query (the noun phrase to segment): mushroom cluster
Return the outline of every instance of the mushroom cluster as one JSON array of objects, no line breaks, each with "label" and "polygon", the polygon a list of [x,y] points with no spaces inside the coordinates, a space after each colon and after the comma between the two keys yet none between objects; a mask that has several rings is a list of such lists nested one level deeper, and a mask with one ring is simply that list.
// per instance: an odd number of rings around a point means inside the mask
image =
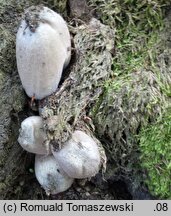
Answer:
[{"label": "mushroom cluster", "polygon": [[69,64],[71,56],[71,41],[69,31],[66,23],[62,17],[58,14],[52,10],[46,7],[40,6],[32,6],[26,10],[18,30],[16,40],[16,52],[17,66],[20,78],[24,89],[29,97],[33,97],[33,96],[37,99],[41,99],[55,92],[58,86],[62,73],[63,69]]},{"label": "mushroom cluster", "polygon": [[42,186],[45,190],[47,194],[56,194],[66,190],[72,185],[74,179],[78,179],[89,178],[96,175],[99,171],[101,163],[100,158],[100,153],[97,145],[95,141],[88,135],[84,132],[79,130],[75,130],[70,139],[65,143],[63,148],[59,150],[55,150],[50,144],[50,148],[46,143],[47,139],[45,130],[43,128],[43,123],[40,116],[32,116],[27,118],[22,122],[18,140],[19,144],[27,151],[36,154],[35,161],[35,174],[37,179]]},{"label": "mushroom cluster", "polygon": [[[66,23],[60,15],[46,7],[39,6],[27,8],[17,34],[16,43],[16,49],[17,67],[22,84],[26,92],[29,97],[34,97],[39,100],[55,92],[58,86],[63,70],[69,63],[71,56],[71,41],[69,31]],[[79,179],[90,178],[98,173],[101,165],[101,160],[99,148],[95,140],[84,132],[79,130],[75,130],[68,141],[64,144],[62,149],[55,150],[53,146],[49,144],[42,118],[39,116],[30,116],[21,123],[21,127],[18,139],[18,141],[24,150],[35,154],[35,174],[38,181],[45,190],[47,194],[56,194],[66,190],[70,187],[75,179]]]}]

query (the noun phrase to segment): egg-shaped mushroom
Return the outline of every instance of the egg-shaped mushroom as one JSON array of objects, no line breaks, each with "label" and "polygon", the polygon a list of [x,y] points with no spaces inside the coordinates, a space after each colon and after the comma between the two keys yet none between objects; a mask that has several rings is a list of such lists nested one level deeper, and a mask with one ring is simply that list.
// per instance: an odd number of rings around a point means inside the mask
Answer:
[{"label": "egg-shaped mushroom", "polygon": [[46,141],[47,139],[46,132],[44,131],[42,118],[39,116],[31,116],[22,121],[18,139],[19,144],[21,145],[23,149],[29,152],[37,154],[49,154],[51,151]]},{"label": "egg-shaped mushroom", "polygon": [[57,151],[56,150],[52,148],[52,153],[59,164],[62,168],[70,177],[75,178],[81,179],[84,178],[89,178],[95,175],[99,172],[100,166],[100,153],[97,145],[95,141],[88,135],[82,131],[76,130],[72,135],[71,139],[65,143],[64,147],[61,150]]},{"label": "egg-shaped mushroom", "polygon": [[47,195],[60,193],[68,189],[72,184],[74,180],[74,179],[69,177],[61,168],[58,163],[55,159],[53,155],[46,156],[40,155],[36,155],[35,160],[35,174],[38,181],[44,189],[46,191]]},{"label": "egg-shaped mushroom", "polygon": [[18,72],[24,89],[29,97],[33,97],[33,95],[35,99],[41,99],[55,92],[58,86],[62,73],[63,69],[67,66],[70,60],[71,54],[71,40],[68,28],[66,23],[62,17],[58,14],[52,10],[46,7],[40,6],[32,6],[26,10],[18,30],[16,40],[16,55]]}]

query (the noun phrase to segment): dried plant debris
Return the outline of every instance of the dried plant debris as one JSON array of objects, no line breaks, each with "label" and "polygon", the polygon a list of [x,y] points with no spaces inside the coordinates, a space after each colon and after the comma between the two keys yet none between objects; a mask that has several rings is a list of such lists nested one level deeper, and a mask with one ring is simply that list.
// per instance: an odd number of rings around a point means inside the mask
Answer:
[{"label": "dried plant debris", "polygon": [[[68,78],[66,79],[57,93],[49,97],[41,104],[39,109],[41,115],[45,120],[48,135],[50,140],[57,140],[59,145],[62,145],[69,137],[75,126],[77,126],[79,121],[83,121],[86,117],[86,113],[90,106],[90,104],[94,103],[102,92],[103,88],[103,82],[109,78],[111,74],[112,55],[110,51],[114,45],[114,30],[112,30],[108,27],[102,24],[96,19],[92,19],[89,25],[82,25],[75,29],[76,30],[76,34],[73,39],[74,41],[76,56],[76,61],[72,68],[71,72]],[[55,115],[54,127],[53,129],[52,119]],[[49,128],[49,123],[50,121],[50,131]],[[54,132],[52,134],[52,127]]]}]

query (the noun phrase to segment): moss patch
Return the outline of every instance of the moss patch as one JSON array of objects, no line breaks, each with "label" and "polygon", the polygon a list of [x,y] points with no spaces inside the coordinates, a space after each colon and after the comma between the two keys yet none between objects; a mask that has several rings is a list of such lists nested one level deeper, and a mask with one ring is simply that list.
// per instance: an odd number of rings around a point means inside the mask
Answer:
[{"label": "moss patch", "polygon": [[[95,6],[96,14],[104,23],[116,28],[116,32],[115,47],[112,68],[113,73],[110,78],[105,83],[103,93],[90,113],[94,122],[98,136],[105,144],[104,146],[108,154],[108,159],[113,166],[113,175],[120,175],[125,177],[131,181],[135,187],[139,184],[145,181],[141,167],[141,161],[138,159],[141,153],[143,156],[143,151],[140,152],[136,136],[142,128],[146,128],[151,123],[156,121],[166,110],[170,102],[170,88],[171,84],[170,57],[171,53],[170,36],[170,15],[164,22],[165,8],[171,1],[160,1],[156,0],[152,2],[146,1],[127,1],[111,0],[107,1],[99,0],[90,0],[91,4]],[[153,195],[157,193],[151,191]]]},{"label": "moss patch", "polygon": [[141,130],[140,135],[140,147],[142,154],[141,153],[142,168],[146,170],[147,172],[146,178],[146,182],[149,188],[149,189],[153,194],[158,196],[162,198],[171,198],[171,109],[170,109],[161,117],[160,117],[156,123],[148,126],[148,127]]},{"label": "moss patch", "polygon": [[113,59],[113,75],[116,76],[128,73],[135,71],[137,67],[141,67],[148,63],[145,58],[149,55],[148,51],[152,45],[156,42],[156,34],[155,29],[157,31],[163,27],[163,9],[171,2],[168,0],[158,0],[152,1],[142,0],[144,1],[126,0],[122,1],[118,0],[110,0],[106,1],[102,0],[89,0],[90,5],[95,8],[96,14],[103,23],[108,25],[116,29],[116,40],[115,55]]}]

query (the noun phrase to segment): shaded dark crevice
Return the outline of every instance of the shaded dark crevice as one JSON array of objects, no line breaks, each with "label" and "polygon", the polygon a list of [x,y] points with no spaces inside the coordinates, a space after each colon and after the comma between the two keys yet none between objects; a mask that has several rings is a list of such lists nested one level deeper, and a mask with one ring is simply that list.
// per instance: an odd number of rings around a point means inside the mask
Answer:
[{"label": "shaded dark crevice", "polygon": [[109,180],[108,183],[108,185],[110,189],[112,194],[114,194],[114,196],[115,196],[117,200],[132,200],[132,196],[129,192],[127,186],[125,182],[121,180],[115,181],[113,181]]}]

